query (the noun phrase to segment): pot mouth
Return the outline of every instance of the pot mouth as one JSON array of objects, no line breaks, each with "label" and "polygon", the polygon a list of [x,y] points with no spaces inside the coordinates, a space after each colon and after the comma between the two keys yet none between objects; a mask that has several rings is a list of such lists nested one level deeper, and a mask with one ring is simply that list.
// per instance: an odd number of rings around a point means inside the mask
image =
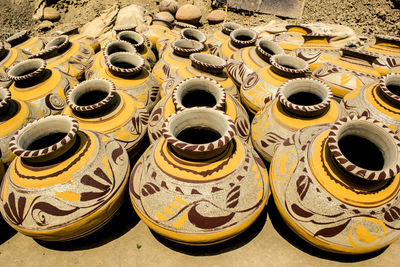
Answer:
[{"label": "pot mouth", "polygon": [[68,48],[70,44],[69,37],[66,35],[62,35],[53,39],[48,43],[46,44],[44,48],[36,53],[34,53],[28,56],[28,59],[38,58],[45,59],[51,58],[57,55],[57,53],[61,53]]},{"label": "pot mouth", "polygon": [[200,153],[212,151],[223,147],[231,141],[235,134],[235,127],[233,122],[230,117],[221,111],[204,107],[194,107],[179,111],[168,118],[163,124],[162,133],[167,142],[173,147],[179,150],[190,152],[198,152]]},{"label": "pot mouth", "polygon": [[382,41],[387,41],[393,43],[400,44],[400,37],[395,36],[391,36],[387,35],[377,34],[376,36],[375,34],[376,43]]},{"label": "pot mouth", "polygon": [[137,51],[134,46],[130,43],[126,41],[116,40],[117,41],[112,41],[110,42],[104,47],[103,52],[104,57],[107,57],[114,53],[121,52],[123,52],[136,53]]},{"label": "pot mouth", "polygon": [[12,47],[16,46],[16,45],[20,44],[28,39],[29,39],[29,31],[27,30],[23,30],[21,31],[16,33],[6,39],[6,43],[7,41],[11,46]]},{"label": "pot mouth", "polygon": [[274,55],[284,54],[284,51],[281,46],[274,42],[266,39],[262,39],[256,43],[256,51],[259,56],[268,62],[269,62],[270,57]]},{"label": "pot mouth", "polygon": [[59,50],[61,50],[65,48],[69,45],[69,37],[66,35],[61,35],[59,36],[54,38],[49,42],[45,45],[45,49],[49,49],[53,47],[55,47]]},{"label": "pot mouth", "polygon": [[257,32],[253,30],[245,28],[240,28],[231,32],[230,35],[231,42],[235,47],[240,48],[246,47],[250,46],[255,45],[257,38]]},{"label": "pot mouth", "polygon": [[222,86],[213,79],[208,78],[204,77],[192,77],[184,80],[178,84],[172,93],[172,99],[174,103],[176,110],[180,111],[188,108],[197,107],[207,107],[216,109],[224,111],[225,109],[226,93]]},{"label": "pot mouth", "polygon": [[45,60],[38,58],[34,58],[36,59],[29,59],[16,64],[8,70],[7,74],[10,79],[17,82],[17,81],[21,81],[31,79],[37,77],[42,74],[45,70],[47,64]]},{"label": "pot mouth", "polygon": [[237,23],[233,22],[226,22],[222,24],[222,30],[221,30],[224,34],[228,35],[232,34],[230,33],[237,29],[243,28],[243,26]]},{"label": "pot mouth", "polygon": [[375,61],[379,56],[374,53],[370,51],[364,50],[360,50],[346,47],[341,49],[344,58],[346,56],[356,58],[365,60],[371,63]]},{"label": "pot mouth", "polygon": [[300,32],[302,34],[308,34],[312,33],[312,32],[311,28],[310,28],[306,26],[293,24],[288,24],[290,25],[286,25],[285,27],[288,32],[292,32],[290,31],[293,30],[296,32],[296,29],[298,29],[297,32]]},{"label": "pot mouth", "polygon": [[191,28],[182,29],[180,33],[182,38],[185,39],[193,40],[197,41],[201,43],[205,43],[207,39],[206,35],[200,31],[196,29]]},{"label": "pot mouth", "polygon": [[310,70],[310,68],[309,64],[305,61],[297,57],[289,55],[283,54],[279,54],[281,55],[275,55],[270,58],[270,61],[271,65],[277,69],[286,73],[297,74],[304,74]]},{"label": "pot mouth", "polygon": [[123,25],[115,27],[114,26],[114,30],[117,36],[120,32],[127,31],[134,31],[135,33],[137,26],[138,25],[134,25],[133,24],[129,25]]},{"label": "pot mouth", "polygon": [[329,42],[334,36],[329,34],[321,33],[307,33],[309,34],[304,34],[303,37],[305,40],[305,42],[309,40],[321,39],[325,39]]},{"label": "pot mouth", "polygon": [[335,160],[344,170],[357,177],[368,180],[376,180],[380,181],[392,178],[400,172],[400,140],[387,126],[376,120],[365,117],[352,116],[343,118],[334,123],[330,130],[327,142],[329,149]]},{"label": "pot mouth", "polygon": [[74,139],[78,130],[78,121],[72,117],[60,115],[56,115],[43,118],[27,124],[22,128],[11,138],[9,147],[12,152],[16,155],[23,158],[35,158],[47,155],[67,145],[70,141]]},{"label": "pot mouth", "polygon": [[106,64],[108,69],[113,72],[117,74],[129,76],[130,75],[134,75],[139,73],[143,70],[145,62],[144,58],[140,54],[134,53],[122,52],[118,52],[112,54],[106,58]]},{"label": "pot mouth", "polygon": [[196,29],[198,28],[197,26],[182,22],[176,21],[174,24],[175,28],[180,29],[184,29],[188,28],[192,29]]},{"label": "pot mouth", "polygon": [[322,113],[328,108],[333,98],[333,94],[329,86],[324,83],[320,81],[309,78],[297,78],[286,82],[280,87],[277,93],[277,96],[281,104],[290,111],[294,113],[299,115],[308,117],[320,115]]},{"label": "pot mouth", "polygon": [[171,43],[171,46],[175,54],[185,57],[189,57],[189,55],[193,53],[197,53],[203,51],[205,47],[203,43],[194,40],[184,39],[179,39]]},{"label": "pot mouth", "polygon": [[145,40],[142,35],[136,32],[132,31],[122,31],[124,32],[120,32],[117,36],[118,41],[119,40],[128,42],[133,45],[134,48],[139,52],[141,52],[143,49]]},{"label": "pot mouth", "polygon": [[71,90],[70,89],[66,97],[66,101],[68,105],[73,111],[81,113],[90,113],[95,110],[99,110],[109,103],[114,97],[116,93],[116,88],[114,84],[110,81],[106,79],[92,79],[83,82],[77,85]]},{"label": "pot mouth", "polygon": [[10,91],[6,88],[0,86],[0,109],[8,105],[8,104],[11,99],[11,95]]},{"label": "pot mouth", "polygon": [[390,74],[388,74],[382,77],[379,81],[379,86],[381,90],[381,91],[387,99],[396,104],[400,104],[400,74],[394,73]]},{"label": "pot mouth", "polygon": [[217,56],[209,54],[201,53],[194,53],[189,56],[193,67],[200,70],[210,73],[221,73],[227,65],[227,62],[223,59]]}]

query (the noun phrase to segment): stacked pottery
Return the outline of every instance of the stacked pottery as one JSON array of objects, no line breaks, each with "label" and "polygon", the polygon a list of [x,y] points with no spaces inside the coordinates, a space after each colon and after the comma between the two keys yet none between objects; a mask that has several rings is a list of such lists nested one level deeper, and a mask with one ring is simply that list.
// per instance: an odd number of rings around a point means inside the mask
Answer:
[{"label": "stacked pottery", "polygon": [[20,129],[28,123],[40,118],[42,115],[40,111],[34,106],[28,102],[14,99],[11,98],[11,94],[8,89],[0,87],[0,152],[1,156],[0,161],[7,165],[14,159],[15,155],[9,151],[9,143],[13,135]]},{"label": "stacked pottery", "polygon": [[23,30],[13,35],[6,39],[6,42],[10,44],[12,48],[22,50],[24,50],[30,53],[36,53],[43,49],[45,45],[45,41],[42,38],[38,37],[31,37],[29,36],[29,32],[27,30]]},{"label": "stacked pottery", "polygon": [[7,74],[8,76],[13,82],[9,89],[14,99],[29,102],[37,107],[41,112],[45,116],[60,114],[66,105],[65,99],[65,95],[69,89],[76,85],[78,82],[75,78],[57,69],[53,69],[47,68],[46,62],[42,59],[37,58],[35,59],[30,59],[19,63],[10,68]]},{"label": "stacked pottery", "polygon": [[7,88],[11,85],[11,80],[7,77],[6,73],[9,68],[13,65],[24,60],[28,58],[28,53],[21,50],[16,49],[12,48],[9,49],[5,48],[4,44],[1,40],[0,43],[0,86],[7,87]]},{"label": "stacked pottery", "polygon": [[281,85],[290,79],[306,77],[307,74],[310,67],[304,60],[293,56],[281,54],[283,55],[275,55],[270,58],[271,65],[260,69],[245,76],[243,80],[240,92],[241,101],[250,113],[256,114],[259,110],[263,108],[265,104],[271,100],[271,96],[273,96]]},{"label": "stacked pottery", "polygon": [[189,57],[191,64],[183,68],[176,69],[174,74],[172,74],[170,78],[165,80],[163,84],[161,93],[162,97],[168,94],[172,89],[176,87],[178,83],[185,79],[198,76],[207,77],[212,79],[216,81],[225,89],[227,93],[239,99],[239,90],[232,80],[229,76],[226,70],[226,61],[219,57],[214,55],[201,53],[192,53]]},{"label": "stacked pottery", "polygon": [[221,25],[221,30],[214,33],[206,38],[208,39],[207,44],[210,50],[210,54],[217,54],[220,46],[226,41],[229,40],[231,32],[242,27],[241,25],[233,22],[226,22]]},{"label": "stacked pottery", "polygon": [[197,27],[193,25],[181,22],[176,22],[173,29],[172,30],[165,33],[165,37],[163,39],[159,39],[156,44],[157,51],[159,52],[159,57],[161,57],[163,52],[164,50],[165,52],[165,46],[169,47],[171,43],[182,36],[181,31],[185,29],[197,29]]},{"label": "stacked pottery", "polygon": [[137,162],[132,171],[129,186],[130,197],[136,212],[143,221],[154,231],[172,241],[192,245],[209,245],[227,240],[241,233],[253,223],[264,208],[269,194],[269,186],[267,180],[267,171],[262,161],[251,147],[239,139],[235,134],[235,127],[230,117],[222,112],[215,109],[200,107],[186,109],[170,116],[163,125],[162,134],[164,135],[153,143]]},{"label": "stacked pottery", "polygon": [[193,77],[184,80],[180,83],[165,97],[155,106],[149,120],[149,126],[148,130],[150,141],[153,142],[161,136],[162,126],[166,119],[177,112],[187,108],[204,106],[223,111],[231,118],[236,128],[236,133],[239,138],[246,142],[248,141],[250,132],[250,122],[247,114],[245,110],[238,100],[231,95],[227,93],[225,89],[216,81],[212,79],[204,77]]},{"label": "stacked pottery", "polygon": [[154,105],[158,102],[159,98],[160,85],[153,75],[144,67],[145,62],[143,57],[139,53],[117,52],[106,57],[106,64],[107,68],[96,69],[91,72],[90,78],[101,78],[111,80],[115,85],[117,90],[123,91],[140,101],[150,112],[153,109]]},{"label": "stacked pottery", "polygon": [[347,115],[344,109],[337,102],[332,99],[332,93],[329,87],[325,84],[317,80],[305,78],[291,80],[283,84],[279,89],[274,100],[267,103],[264,108],[257,113],[252,121],[251,130],[251,137],[252,143],[257,152],[267,161],[270,162],[277,148],[281,145],[284,140],[288,138],[298,130],[309,126],[326,123],[331,123]]},{"label": "stacked pottery", "polygon": [[17,156],[11,163],[3,180],[0,199],[0,211],[5,221],[15,229],[25,235],[38,239],[50,241],[62,241],[80,238],[97,230],[112,218],[122,203],[125,189],[129,174],[129,159],[127,153],[120,144],[106,135],[86,130],[79,130],[77,120],[67,116],[55,115],[38,120],[25,126],[11,139],[10,150]]},{"label": "stacked pottery", "polygon": [[271,164],[270,173],[270,182],[275,204],[283,219],[295,233],[316,247],[332,252],[346,254],[361,254],[376,251],[387,246],[399,237],[400,220],[398,220],[398,213],[400,209],[400,195],[398,189],[400,185],[400,142],[398,136],[384,125],[373,119],[362,117],[345,117],[333,124],[325,124],[308,127],[298,131],[292,136],[284,141],[275,154]]},{"label": "stacked pottery", "polygon": [[280,33],[274,36],[275,37],[271,40],[273,41],[280,45],[286,52],[289,52],[303,45],[304,44],[304,40],[303,35],[309,34],[313,33],[311,29],[305,26],[299,25],[287,25],[286,28],[286,32],[284,33]]},{"label": "stacked pottery", "polygon": [[63,114],[73,117],[78,121],[80,129],[95,131],[104,134],[114,139],[125,149],[126,149],[131,157],[135,156],[140,149],[140,146],[147,131],[149,113],[142,103],[128,95],[127,93],[120,90],[116,90],[115,86],[111,81],[102,79],[92,79],[81,83],[68,92],[67,99],[68,106],[64,109]]},{"label": "stacked pottery", "polygon": [[380,74],[373,68],[372,64],[376,57],[367,51],[360,51],[349,48],[342,48],[342,55],[339,59],[324,63],[324,64],[316,69],[312,74],[313,77],[326,83],[330,86],[333,92],[334,96],[340,99],[350,92],[364,87],[377,82],[380,76]]},{"label": "stacked pottery", "polygon": [[165,34],[170,31],[172,27],[170,23],[166,21],[158,19],[153,19],[151,25],[145,29],[140,33],[142,33],[149,39],[152,45],[152,49],[156,49],[156,44],[159,39],[165,39]]},{"label": "stacked pottery", "polygon": [[372,63],[374,67],[382,76],[388,74],[392,69],[396,69],[400,67],[400,38],[395,36],[377,35],[375,37],[375,44],[364,49],[371,52],[377,56],[376,60]]}]

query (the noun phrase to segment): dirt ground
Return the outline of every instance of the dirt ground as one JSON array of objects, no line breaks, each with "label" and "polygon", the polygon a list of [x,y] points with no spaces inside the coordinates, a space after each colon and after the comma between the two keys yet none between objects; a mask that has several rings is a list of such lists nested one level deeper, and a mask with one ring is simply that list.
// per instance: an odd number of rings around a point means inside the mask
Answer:
[{"label": "dirt ground", "polygon": [[[375,34],[381,34],[398,35],[400,30],[400,24],[398,20],[400,16],[400,6],[394,4],[400,2],[395,0],[306,0],[302,17],[298,19],[286,19],[290,23],[311,23],[315,22],[336,23],[346,25],[352,27],[359,35],[372,36]],[[61,14],[61,19],[54,23],[54,28],[47,32],[38,32],[37,29],[40,22],[33,21],[32,16],[34,9],[34,0],[0,0],[0,40],[4,39],[13,33],[23,29],[30,29],[33,34],[50,36],[59,30],[63,31],[84,25],[87,22],[95,18],[101,10],[108,8],[115,4],[118,4],[123,7],[133,3],[144,6],[150,13],[155,14],[158,10],[159,0],[48,0],[49,5],[59,10]],[[268,23],[271,19],[283,19],[270,15],[245,12],[237,13],[228,11],[228,20],[236,22],[249,27]],[[219,25],[208,25],[206,18],[211,9],[211,0],[177,0],[179,4],[191,3],[200,7],[203,13],[201,29],[208,33],[219,29]]]}]

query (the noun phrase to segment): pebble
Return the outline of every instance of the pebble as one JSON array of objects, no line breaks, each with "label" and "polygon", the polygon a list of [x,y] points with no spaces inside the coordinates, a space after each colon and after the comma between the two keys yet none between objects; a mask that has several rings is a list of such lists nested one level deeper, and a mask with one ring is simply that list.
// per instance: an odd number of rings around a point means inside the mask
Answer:
[{"label": "pebble", "polygon": [[155,18],[170,22],[171,24],[174,20],[174,18],[172,14],[168,12],[164,11],[162,12],[160,12],[155,15]]},{"label": "pebble", "polygon": [[60,18],[60,13],[55,9],[50,7],[46,7],[45,9],[44,7],[43,18],[44,20],[55,21],[59,20]]},{"label": "pebble", "polygon": [[176,19],[179,21],[187,23],[194,25],[198,23],[200,20],[202,16],[202,14],[199,8],[196,6],[189,4],[185,4],[179,8],[176,14]]},{"label": "pebble", "polygon": [[209,24],[217,24],[223,22],[225,18],[225,11],[221,10],[212,10],[214,11],[210,12],[207,18]]},{"label": "pebble", "polygon": [[51,21],[45,20],[38,25],[38,30],[41,31],[45,31],[49,30],[54,27],[54,25]]},{"label": "pebble", "polygon": [[178,9],[178,3],[176,1],[172,0],[164,0],[160,3],[159,7],[159,11],[162,12],[168,12],[172,14],[173,15],[175,15]]}]

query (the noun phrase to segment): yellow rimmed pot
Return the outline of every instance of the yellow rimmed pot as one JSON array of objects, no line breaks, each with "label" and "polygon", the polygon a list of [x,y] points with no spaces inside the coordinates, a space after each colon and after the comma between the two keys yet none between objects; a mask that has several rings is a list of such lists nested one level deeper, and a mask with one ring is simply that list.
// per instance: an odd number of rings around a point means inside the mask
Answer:
[{"label": "yellow rimmed pot", "polygon": [[232,54],[241,49],[247,47],[256,45],[255,44],[258,36],[256,31],[250,29],[244,28],[237,28],[239,29],[233,30],[230,34],[230,38],[225,41],[220,47],[218,52],[218,56],[222,58],[227,60],[228,59],[232,56]]},{"label": "yellow rimmed pot", "polygon": [[16,33],[12,35],[5,40],[8,44],[9,43],[12,48],[17,49],[28,51],[30,53],[34,53],[38,52],[43,49],[45,45],[45,41],[42,38],[38,37],[30,37],[29,32],[28,30],[23,30],[21,31]]}]

